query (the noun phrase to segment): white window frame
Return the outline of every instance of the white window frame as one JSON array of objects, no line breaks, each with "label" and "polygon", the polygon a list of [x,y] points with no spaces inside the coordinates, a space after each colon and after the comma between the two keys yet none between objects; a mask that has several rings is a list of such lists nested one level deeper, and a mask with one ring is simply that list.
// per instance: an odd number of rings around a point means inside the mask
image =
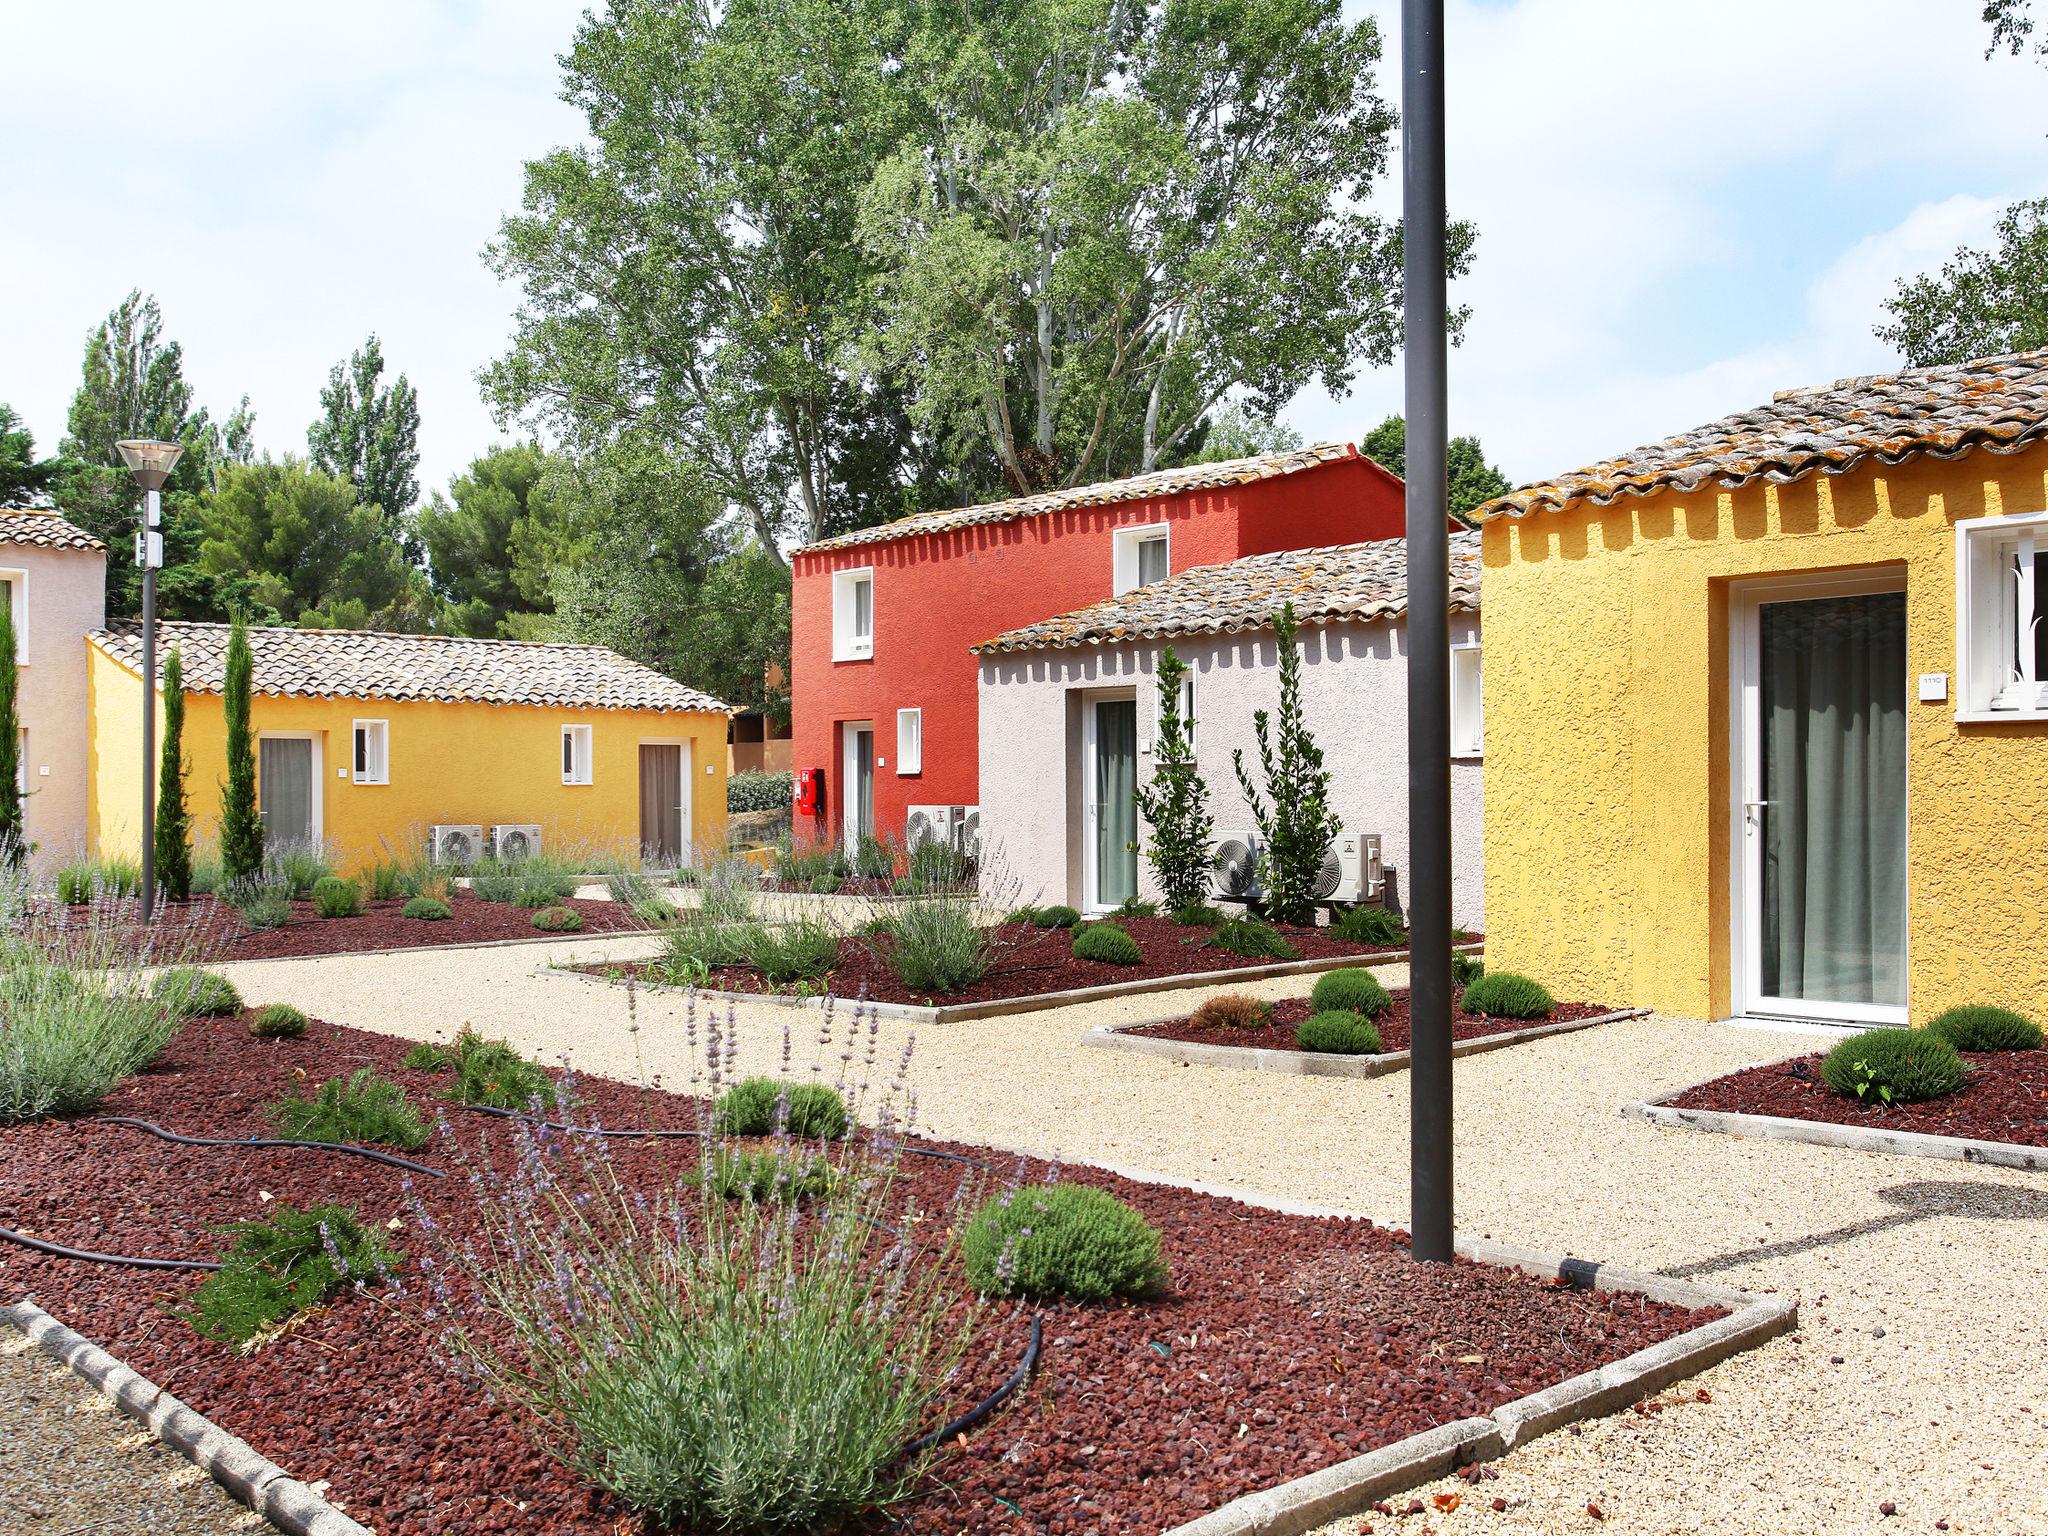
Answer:
[{"label": "white window frame", "polygon": [[900,777],[916,776],[922,773],[922,707],[901,708],[896,711],[896,774]]},{"label": "white window frame", "polygon": [[[26,798],[28,791],[29,733],[28,728],[24,726],[18,729],[17,794]],[[25,824],[27,813],[27,806],[24,798],[22,805],[22,812]]]},{"label": "white window frame", "polygon": [[[1965,519],[1956,523],[1956,718],[1959,723],[2048,720],[2048,677],[2026,677],[2032,663],[2031,648],[2023,645],[2018,630],[2023,601],[2032,598],[2038,583],[2048,582],[2048,511],[2021,515]],[[2008,567],[2015,554],[2021,562],[2017,573]]]},{"label": "white window frame", "polygon": [[[358,785],[389,785],[389,723],[387,719],[360,718],[352,721],[350,756],[351,781]],[[375,750],[358,752],[359,739],[367,735]],[[366,766],[357,767],[359,756]]]},{"label": "white window frame", "polygon": [[8,587],[15,638],[17,666],[27,665],[29,661],[28,624],[29,613],[28,596],[29,571],[19,568],[0,568],[0,581],[4,581]]},{"label": "white window frame", "polygon": [[1113,595],[1122,595],[1140,586],[1140,546],[1155,541],[1166,544],[1167,574],[1171,574],[1171,528],[1165,522],[1115,529],[1113,536]]},{"label": "white window frame", "polygon": [[560,728],[560,744],[567,749],[560,758],[562,765],[562,783],[566,786],[590,786],[594,781],[594,750],[593,727],[589,724],[563,724]]},{"label": "white window frame", "polygon": [[1451,754],[1454,758],[1481,758],[1484,751],[1483,659],[1481,641],[1458,642],[1451,646],[1450,672],[1451,694],[1450,708]]},{"label": "white window frame", "polygon": [[[838,569],[833,575],[833,661],[838,662],[872,659],[874,649],[875,595],[873,566]],[[856,632],[858,613],[858,587],[866,584],[868,595],[868,631],[864,636]]]}]

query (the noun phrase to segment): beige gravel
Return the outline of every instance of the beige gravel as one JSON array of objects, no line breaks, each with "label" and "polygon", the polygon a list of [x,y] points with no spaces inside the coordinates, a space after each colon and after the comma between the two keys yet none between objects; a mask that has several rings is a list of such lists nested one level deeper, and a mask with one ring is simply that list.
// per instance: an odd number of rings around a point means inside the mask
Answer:
[{"label": "beige gravel", "polygon": [[[1712,1397],[1546,1437],[1496,1463],[1497,1479],[1423,1490],[1464,1496],[1455,1513],[1366,1518],[1376,1532],[1820,1533],[1949,1531],[2048,1536],[2048,1177],[1654,1127],[1620,1119],[1620,1104],[1745,1064],[1814,1048],[1810,1037],[1653,1017],[1465,1059],[1457,1064],[1459,1229],[1591,1258],[1798,1297],[1803,1328],[1685,1384]],[[919,1032],[912,1072],[929,1132],[1405,1221],[1408,1076],[1353,1081],[1212,1069],[1080,1047],[1082,1030],[1192,1006],[1196,991],[1167,1004],[1139,997]],[[646,954],[645,938],[423,955],[248,963],[230,968],[252,1002],[289,1001],[330,1020],[420,1038],[444,1037],[468,1021],[548,1060],[566,1052],[583,1069],[631,1078],[636,1069],[623,989],[537,970],[544,957]],[[684,1080],[680,999],[641,991],[639,1044],[647,1072]],[[810,1013],[741,1004],[742,1064],[772,1070],[786,1019],[795,1025],[801,1066]],[[909,1027],[882,1023],[884,1059],[899,1051]],[[1277,997],[1304,985],[1280,979],[1244,988]]]}]

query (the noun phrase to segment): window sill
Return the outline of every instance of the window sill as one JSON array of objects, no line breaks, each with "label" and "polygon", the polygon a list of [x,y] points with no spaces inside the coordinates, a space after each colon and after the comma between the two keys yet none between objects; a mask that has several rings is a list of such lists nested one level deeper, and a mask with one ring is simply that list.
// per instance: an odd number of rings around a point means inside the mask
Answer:
[{"label": "window sill", "polygon": [[390,780],[384,779],[354,778],[351,782],[358,787],[388,787]]},{"label": "window sill", "polygon": [[2004,724],[2048,723],[2048,708],[2003,710],[1997,709],[1960,709],[1956,711],[1955,718],[1957,724]]},{"label": "window sill", "polygon": [[868,651],[843,653],[835,653],[832,659],[835,664],[852,662],[871,661],[873,657],[873,651]]}]

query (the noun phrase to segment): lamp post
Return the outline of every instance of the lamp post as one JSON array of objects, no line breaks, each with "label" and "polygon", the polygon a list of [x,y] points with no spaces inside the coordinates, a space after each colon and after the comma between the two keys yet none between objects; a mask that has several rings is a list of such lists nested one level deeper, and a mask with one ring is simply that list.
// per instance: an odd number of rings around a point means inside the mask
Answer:
[{"label": "lamp post", "polygon": [[180,444],[153,440],[122,440],[115,445],[144,493],[144,516],[136,537],[135,561],[143,572],[142,609],[143,748],[141,879],[142,918],[145,924],[153,920],[155,906],[154,833],[156,781],[156,617],[155,612],[156,574],[163,562],[161,491],[184,451]]}]

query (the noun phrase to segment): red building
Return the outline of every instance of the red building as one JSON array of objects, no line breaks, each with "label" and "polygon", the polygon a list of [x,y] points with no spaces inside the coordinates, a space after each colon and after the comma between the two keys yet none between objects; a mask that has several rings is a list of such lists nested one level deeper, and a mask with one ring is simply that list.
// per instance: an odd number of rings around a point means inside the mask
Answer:
[{"label": "red building", "polygon": [[[1404,525],[1403,482],[1347,445],[1331,444],[1240,460],[1193,466],[963,509],[921,514],[807,545],[793,555],[792,762],[799,779],[796,830],[852,838],[862,832],[902,838],[909,808],[978,806],[977,663],[969,648],[992,636],[1096,602],[1168,574],[1263,552],[1399,537]],[[806,771],[822,773],[813,815],[804,811]]]}]

